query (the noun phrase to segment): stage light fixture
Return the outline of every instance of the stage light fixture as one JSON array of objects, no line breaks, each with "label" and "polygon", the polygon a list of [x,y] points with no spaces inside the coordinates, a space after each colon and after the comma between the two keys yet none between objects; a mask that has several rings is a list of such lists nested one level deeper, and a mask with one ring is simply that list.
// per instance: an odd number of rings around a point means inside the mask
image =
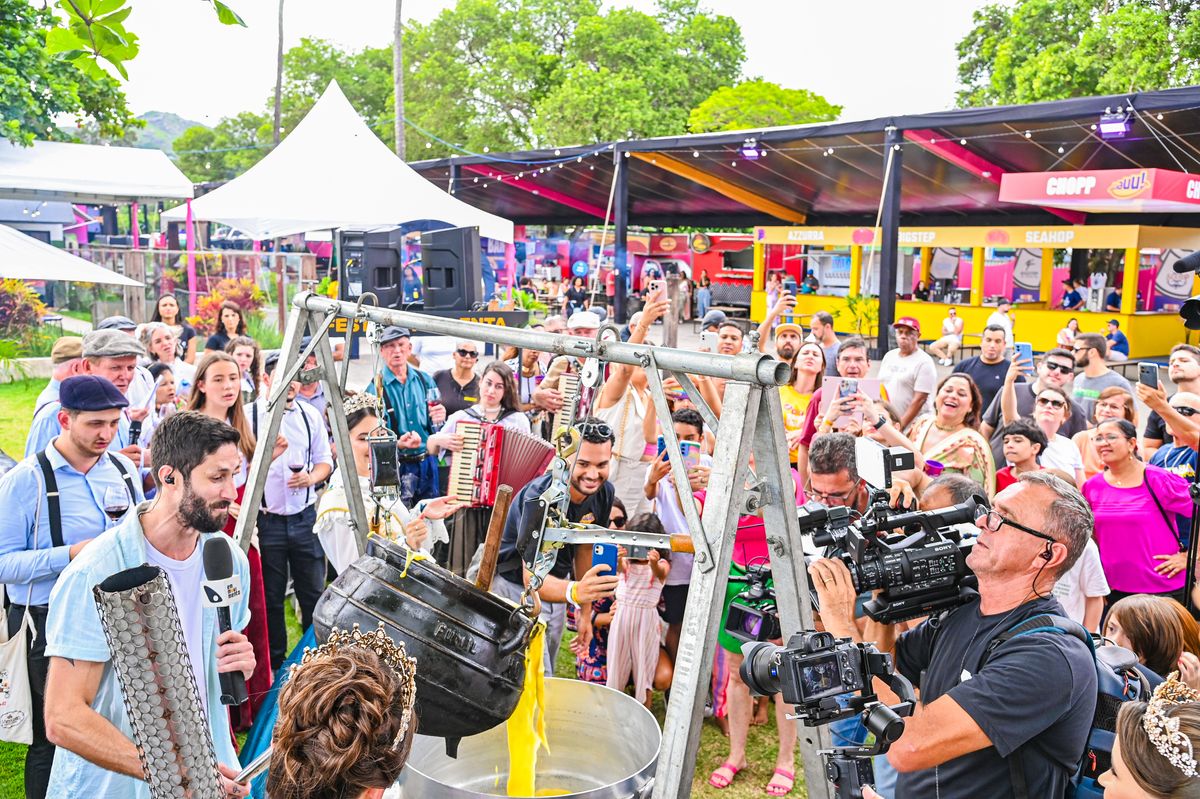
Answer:
[{"label": "stage light fixture", "polygon": [[1102,139],[1109,139],[1124,138],[1129,132],[1131,128],[1131,121],[1128,113],[1120,111],[1116,112],[1107,112],[1101,115],[1097,128]]},{"label": "stage light fixture", "polygon": [[757,140],[753,137],[747,137],[741,147],[741,154],[744,159],[753,161],[758,159],[760,155],[757,145]]}]

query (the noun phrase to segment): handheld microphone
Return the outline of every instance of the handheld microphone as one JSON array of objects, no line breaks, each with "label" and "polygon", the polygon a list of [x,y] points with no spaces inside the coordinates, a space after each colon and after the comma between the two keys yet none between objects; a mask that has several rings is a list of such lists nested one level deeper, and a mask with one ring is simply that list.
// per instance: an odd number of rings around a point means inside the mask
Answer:
[{"label": "handheld microphone", "polygon": [[[212,537],[205,542],[202,555],[205,579],[202,585],[203,598],[206,604],[217,609],[219,628],[222,633],[231,630],[231,616],[229,608],[233,601],[242,595],[243,590],[239,577],[235,574],[230,543],[218,537]],[[219,674],[222,704],[235,706],[243,704],[248,698],[244,675],[239,672],[224,672]]]},{"label": "handheld microphone", "polygon": [[141,434],[143,424],[141,420],[131,420],[129,428],[130,445],[137,445]]},{"label": "handheld microphone", "polygon": [[1173,272],[1181,274],[1200,270],[1200,249],[1174,262],[1172,266]]}]

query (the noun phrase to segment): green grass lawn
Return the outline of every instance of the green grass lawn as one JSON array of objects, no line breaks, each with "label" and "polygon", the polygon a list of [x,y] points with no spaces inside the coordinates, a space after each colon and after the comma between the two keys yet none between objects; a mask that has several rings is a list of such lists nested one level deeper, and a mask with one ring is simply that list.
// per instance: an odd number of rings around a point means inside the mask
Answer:
[{"label": "green grass lawn", "polygon": [[48,381],[44,379],[38,378],[18,381],[0,385],[0,449],[15,459],[20,460],[24,450],[25,442],[33,415],[34,405],[37,397]]},{"label": "green grass lawn", "polygon": [[80,310],[59,309],[55,312],[60,315],[72,318],[90,324],[92,323],[92,314],[90,311]]}]

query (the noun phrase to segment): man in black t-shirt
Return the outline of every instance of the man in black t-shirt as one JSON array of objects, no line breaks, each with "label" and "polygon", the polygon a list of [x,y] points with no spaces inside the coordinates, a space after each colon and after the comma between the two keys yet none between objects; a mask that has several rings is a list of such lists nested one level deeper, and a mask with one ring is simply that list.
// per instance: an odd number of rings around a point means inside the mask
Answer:
[{"label": "man in black t-shirt", "polygon": [[1011,363],[1003,357],[1006,340],[1006,330],[998,325],[988,325],[981,334],[981,354],[959,362],[952,372],[967,374],[973,379],[980,391],[982,398],[981,412],[986,411],[1003,386],[1005,376]]},{"label": "man in black t-shirt", "polygon": [[[1022,773],[1029,797],[1062,798],[1083,754],[1095,710],[1098,685],[1093,656],[1084,642],[1068,634],[1046,631],[1016,637],[993,650],[985,662],[984,651],[995,636],[1038,614],[1066,615],[1051,593],[1056,579],[1074,564],[1091,534],[1094,516],[1079,491],[1045,471],[1022,474],[1019,481],[996,496],[991,513],[979,519],[980,535],[967,561],[979,580],[979,598],[945,615],[936,626],[928,621],[894,639],[894,629],[869,622],[861,635],[852,617],[855,594],[848,569],[840,560],[820,559],[809,568],[820,599],[822,621],[830,633],[860,641],[874,639],[881,650],[894,650],[896,669],[920,689],[920,703],[886,756],[900,774],[894,799],[1009,799],[1014,796],[1013,769]],[[889,691],[880,691],[880,700],[895,703]]]},{"label": "man in black t-shirt", "polygon": [[[563,636],[567,601],[577,607],[578,636],[585,650],[591,638],[591,602],[614,595],[618,580],[617,575],[608,573],[606,565],[591,566],[591,544],[560,547],[555,563],[538,592],[542,606],[539,618],[547,624],[545,671],[547,676],[552,676],[554,663]],[[593,417],[578,425],[582,438],[577,456],[573,458],[570,478],[570,502],[567,513],[567,521],[607,527],[615,492],[613,485],[608,482],[614,434],[608,425]],[[547,474],[530,483],[514,496],[507,515],[500,545],[496,574],[491,587],[492,593],[517,602],[528,580],[517,546],[519,534],[539,506],[533,501],[549,487],[552,476]]]},{"label": "man in black t-shirt", "polygon": [[[1019,416],[1023,418],[1032,415],[1037,395],[1047,386],[1058,388],[1071,396],[1075,365],[1074,354],[1064,349],[1054,349],[1045,353],[1038,364],[1035,383],[1015,382],[1013,386]],[[989,439],[993,450],[994,461],[999,469],[1006,461],[1003,452],[1003,440],[998,431],[1004,426],[1002,411],[1002,389],[987,409],[983,417],[980,432]],[[1081,407],[1072,398],[1070,416],[1059,429],[1059,434],[1070,438],[1080,431],[1089,429],[1089,422]],[[1017,363],[1009,368],[1024,367],[1029,365]]]}]

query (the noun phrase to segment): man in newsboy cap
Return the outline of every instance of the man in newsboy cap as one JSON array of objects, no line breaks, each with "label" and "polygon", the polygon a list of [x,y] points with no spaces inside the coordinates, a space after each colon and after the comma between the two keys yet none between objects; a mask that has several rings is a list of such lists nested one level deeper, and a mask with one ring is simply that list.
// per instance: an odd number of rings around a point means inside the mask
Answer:
[{"label": "man in newsboy cap", "polygon": [[[113,384],[126,398],[137,367],[137,359],[146,353],[137,340],[118,329],[93,330],[85,336],[82,343],[83,373],[101,376]],[[59,402],[50,402],[35,415],[26,441],[25,456],[28,457],[42,451],[63,430],[57,416],[61,406]],[[130,436],[129,421],[144,418],[148,412],[147,408],[123,409],[117,434],[110,443],[109,450],[120,452],[136,464],[141,462],[141,448]]]}]

